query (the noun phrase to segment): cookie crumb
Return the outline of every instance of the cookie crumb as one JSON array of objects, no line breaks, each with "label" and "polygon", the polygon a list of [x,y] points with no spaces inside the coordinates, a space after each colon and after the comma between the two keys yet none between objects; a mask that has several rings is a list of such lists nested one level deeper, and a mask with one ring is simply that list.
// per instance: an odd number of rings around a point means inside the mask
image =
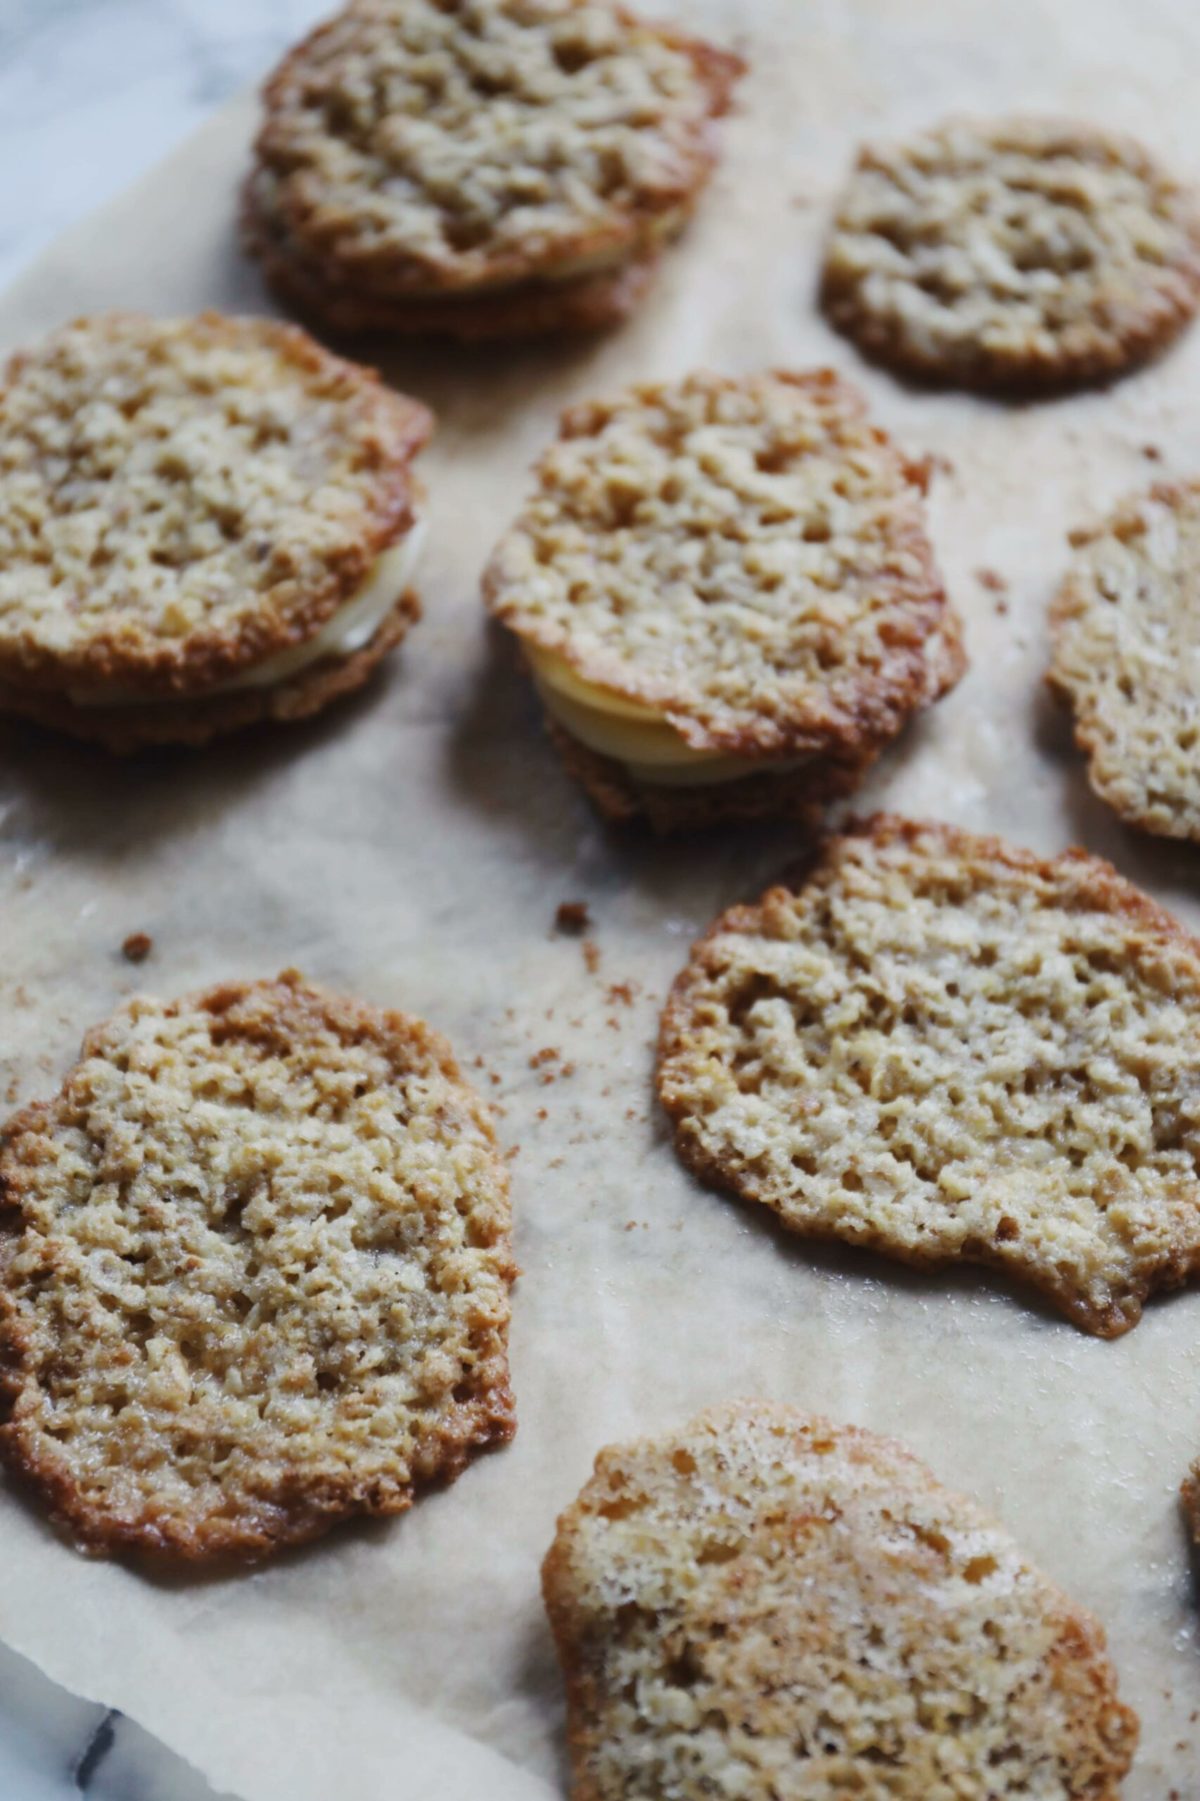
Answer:
[{"label": "cookie crumb", "polygon": [[595,974],[598,969],[600,961],[600,950],[595,940],[588,938],[583,941],[582,948],[585,964],[589,973]]},{"label": "cookie crumb", "polygon": [[1160,447],[1152,443],[1146,443],[1141,448],[1141,453],[1145,459],[1155,462],[1160,462],[1163,458],[1163,453]]},{"label": "cookie crumb", "polygon": [[587,901],[579,900],[559,902],[555,916],[555,927],[559,932],[575,935],[582,934],[591,922]]},{"label": "cookie crumb", "polygon": [[137,964],[143,962],[153,949],[153,938],[145,932],[136,932],[127,936],[121,947],[123,956],[130,962]]},{"label": "cookie crumb", "polygon": [[978,568],[975,573],[976,579],[980,585],[991,592],[1002,593],[1007,592],[1008,584],[1006,578],[997,571],[991,568]]}]

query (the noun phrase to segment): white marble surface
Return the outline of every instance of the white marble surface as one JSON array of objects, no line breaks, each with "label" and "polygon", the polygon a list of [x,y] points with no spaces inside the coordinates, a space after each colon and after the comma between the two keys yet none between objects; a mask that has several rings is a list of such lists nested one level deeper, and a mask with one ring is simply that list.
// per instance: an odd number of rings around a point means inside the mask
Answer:
[{"label": "white marble surface", "polygon": [[[333,0],[0,0],[0,255],[1,288],[51,240],[149,167],[236,90],[259,78],[293,39],[333,8]],[[209,1785],[133,1723],[63,1691],[0,1643],[0,1798],[4,1801],[70,1801],[84,1793],[93,1801],[214,1801]]]},{"label": "white marble surface", "polygon": [[144,171],[237,89],[256,80],[311,23],[336,9],[336,0],[0,0],[0,215],[0,286],[5,285],[44,244]]}]

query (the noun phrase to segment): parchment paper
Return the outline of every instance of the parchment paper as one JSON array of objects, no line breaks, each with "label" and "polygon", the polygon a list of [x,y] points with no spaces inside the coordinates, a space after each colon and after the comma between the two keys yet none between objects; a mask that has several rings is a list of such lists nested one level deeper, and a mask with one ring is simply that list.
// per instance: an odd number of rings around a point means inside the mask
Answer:
[{"label": "parchment paper", "polygon": [[[1106,1621],[1125,1692],[1144,1720],[1131,1801],[1197,1793],[1199,1680],[1190,1565],[1175,1489],[1200,1440],[1200,1292],[1154,1303],[1128,1338],[1096,1342],[989,1277],[912,1277],[881,1261],[810,1250],[684,1176],[651,1101],[651,1044],[659,1004],[692,939],[719,906],[758,891],[791,851],[785,829],[659,846],[602,830],[540,736],[535,704],[481,619],[477,576],[563,403],[632,379],[716,367],[833,362],[867,387],[880,418],[910,446],[949,459],[933,498],[938,553],[968,627],[972,674],[883,765],[864,800],[997,832],[1046,851],[1083,841],[1199,928],[1198,856],[1128,835],[1089,794],[1065,727],[1043,695],[1044,607],[1064,563],[1066,530],[1155,474],[1200,468],[1200,329],[1158,366],[1110,392],[1024,409],[915,392],[868,368],[820,322],[811,298],[828,204],[860,137],[912,128],[950,109],[1057,108],[1135,131],[1180,169],[1200,175],[1200,8],[1176,0],[690,0],[688,22],[743,42],[752,60],[722,173],[640,317],[599,344],[479,352],[411,350],[391,372],[440,411],[441,433],[426,460],[433,528],[422,579],[427,615],[375,690],[309,727],[231,741],[208,752],[125,763],[11,726],[0,731],[2,1098],[50,1093],[87,1027],[136,986],[163,993],[285,966],[435,1021],[505,1112],[523,1278],[516,1292],[513,1361],[521,1424],[517,1440],[395,1523],[346,1532],[252,1575],[165,1585],[75,1554],[12,1492],[1,1492],[0,1633],[62,1684],[127,1712],[246,1801],[540,1801],[561,1791],[560,1699],[536,1578],[555,1521],[606,1440],[664,1426],[724,1397],[761,1392],[899,1435],[940,1473],[995,1508],[1044,1567]],[[139,188],[61,244],[0,305],[0,339],[16,343],[83,309],[127,303],[159,311],[268,305],[232,241],[233,198],[254,118],[249,100],[219,118]],[[599,968],[550,927],[557,902],[581,897],[593,910]],[[134,972],[117,949],[135,929],[154,935],[153,957]],[[1007,579],[1006,598],[978,582],[981,568]]]}]

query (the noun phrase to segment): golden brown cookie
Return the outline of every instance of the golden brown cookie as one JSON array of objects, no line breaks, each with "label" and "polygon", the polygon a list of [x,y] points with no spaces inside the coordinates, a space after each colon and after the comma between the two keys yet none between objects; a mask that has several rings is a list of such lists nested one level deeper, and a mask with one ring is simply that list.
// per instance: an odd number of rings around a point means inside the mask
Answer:
[{"label": "golden brown cookie", "polygon": [[244,235],[275,290],[301,313],[338,332],[441,333],[472,339],[596,329],[623,318],[644,292],[662,246],[683,227],[717,158],[713,121],[726,110],[742,65],[738,57],[667,27],[644,23],[608,0],[355,0],[291,51],[264,89],[265,115],[244,197]]},{"label": "golden brown cookie", "polygon": [[924,523],[925,467],[912,464],[867,420],[861,396],[830,371],[726,377],[702,373],[571,408],[537,469],[535,494],[499,545],[483,578],[486,603],[520,643],[560,742],[605,812],[642,811],[668,827],[676,812],[722,818],[805,812],[812,801],[847,789],[913,715],[955,682],[965,664],[957,619],[948,607]]},{"label": "golden brown cookie", "polygon": [[677,1432],[601,1451],[592,1477],[562,1517],[542,1573],[546,1604],[566,1679],[573,1801],[700,1801],[714,1796],[760,1801],[927,1801],[943,1796],[986,1801],[1116,1801],[1137,1742],[1138,1718],[1120,1702],[1101,1626],[1029,1563],[1007,1532],[892,1441],[762,1400],[711,1409]]},{"label": "golden brown cookie", "polygon": [[260,1557],[318,1535],[347,1515],[401,1513],[424,1484],[457,1476],[475,1451],[511,1438],[515,1423],[506,1352],[512,1265],[507,1177],[487,1109],[462,1080],[446,1043],[420,1021],[311,988],[292,970],[272,982],[230,983],[168,1003],[136,999],[91,1033],[57,1097],[19,1113],[0,1138],[0,1376],[5,1404],[0,1454],[83,1549],[181,1558]]},{"label": "golden brown cookie", "polygon": [[424,407],[385,388],[373,372],[331,356],[296,327],[210,313],[172,321],[120,313],[76,321],[11,359],[0,382],[0,708],[127,748],[142,742],[196,741],[255,719],[298,716],[362,681],[420,611],[410,586],[420,497],[410,465],[432,427]]},{"label": "golden brown cookie", "polygon": [[1048,680],[1074,713],[1076,741],[1089,757],[1089,778],[1095,791],[1131,824],[1164,836],[1200,840],[1200,617],[1200,482],[1157,485],[1143,496],[1128,498],[1099,526],[1072,535],[1077,555],[1051,607],[1053,654]]},{"label": "golden brown cookie", "polygon": [[1050,387],[1113,378],[1156,353],[1190,321],[1200,300],[1200,204],[1194,191],[1171,178],[1138,144],[1090,125],[1050,118],[1018,117],[995,120],[957,119],[896,145],[864,148],[838,205],[824,266],[823,300],[830,319],[867,353],[909,374],[980,388]]},{"label": "golden brown cookie", "polygon": [[954,828],[877,816],[830,840],[810,873],[722,916],[695,948],[664,1010],[658,1084],[682,1157],[699,1175],[769,1208],[794,1232],[871,1248],[912,1264],[985,1263],[1035,1285],[1079,1327],[1106,1337],[1131,1329],[1152,1291],[1181,1285],[1200,1263],[1200,946],[1173,918],[1101,861],[1077,850],[1049,860]]}]

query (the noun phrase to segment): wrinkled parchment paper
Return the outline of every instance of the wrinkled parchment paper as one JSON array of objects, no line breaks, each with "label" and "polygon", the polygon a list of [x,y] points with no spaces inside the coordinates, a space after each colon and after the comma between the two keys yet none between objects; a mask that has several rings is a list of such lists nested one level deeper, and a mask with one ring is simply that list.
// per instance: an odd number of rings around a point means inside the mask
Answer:
[{"label": "wrinkled parchment paper", "polygon": [[[0,1634],[64,1685],[127,1712],[245,1801],[541,1801],[562,1792],[560,1697],[537,1586],[552,1527],[604,1441],[675,1422],[715,1400],[758,1391],[901,1436],[948,1481],[994,1506],[1044,1567],[1101,1616],[1144,1735],[1130,1801],[1198,1792],[1200,1680],[1191,1575],[1175,1487],[1200,1442],[1200,1292],[1152,1303],[1136,1331],[1114,1344],[1092,1340],[986,1276],[913,1277],[881,1261],[806,1248],[681,1172],[651,1100],[651,1043],[660,1001],[692,938],[720,906],[757,891],[790,854],[784,829],[660,847],[606,833],[556,765],[528,692],[480,618],[477,576],[563,403],[638,377],[828,361],[854,376],[905,445],[947,458],[932,504],[943,571],[966,618],[973,672],[877,773],[867,801],[1000,832],[1047,852],[1082,841],[1200,928],[1200,854],[1135,838],[1090,797],[1066,728],[1042,692],[1045,606],[1065,558],[1065,530],[1156,474],[1200,469],[1200,328],[1157,367],[1108,393],[1022,409],[906,390],[830,334],[811,304],[822,226],[857,139],[914,127],[950,109],[1057,108],[1135,131],[1180,169],[1200,175],[1200,8],[1182,0],[690,0],[688,21],[744,43],[752,62],[720,177],[641,315],[603,343],[481,352],[414,348],[393,364],[394,379],[436,405],[442,429],[426,461],[433,525],[422,581],[427,615],[373,691],[312,725],[130,764],[14,727],[0,727],[0,1094],[13,1102],[52,1091],[85,1029],[136,986],[163,993],[285,966],[435,1021],[504,1112],[522,1266],[512,1341],[519,1437],[395,1523],[346,1531],[254,1574],[169,1585],[75,1554],[11,1491],[1,1492]],[[233,198],[255,113],[247,100],[219,118],[144,184],[62,243],[0,303],[0,340],[16,343],[81,310],[126,303],[160,311],[268,306],[232,239]],[[599,967],[550,927],[557,902],[582,897],[591,906]],[[135,972],[117,947],[139,929],[154,936],[153,956]],[[1004,577],[1006,597],[978,580],[981,569]]]}]

